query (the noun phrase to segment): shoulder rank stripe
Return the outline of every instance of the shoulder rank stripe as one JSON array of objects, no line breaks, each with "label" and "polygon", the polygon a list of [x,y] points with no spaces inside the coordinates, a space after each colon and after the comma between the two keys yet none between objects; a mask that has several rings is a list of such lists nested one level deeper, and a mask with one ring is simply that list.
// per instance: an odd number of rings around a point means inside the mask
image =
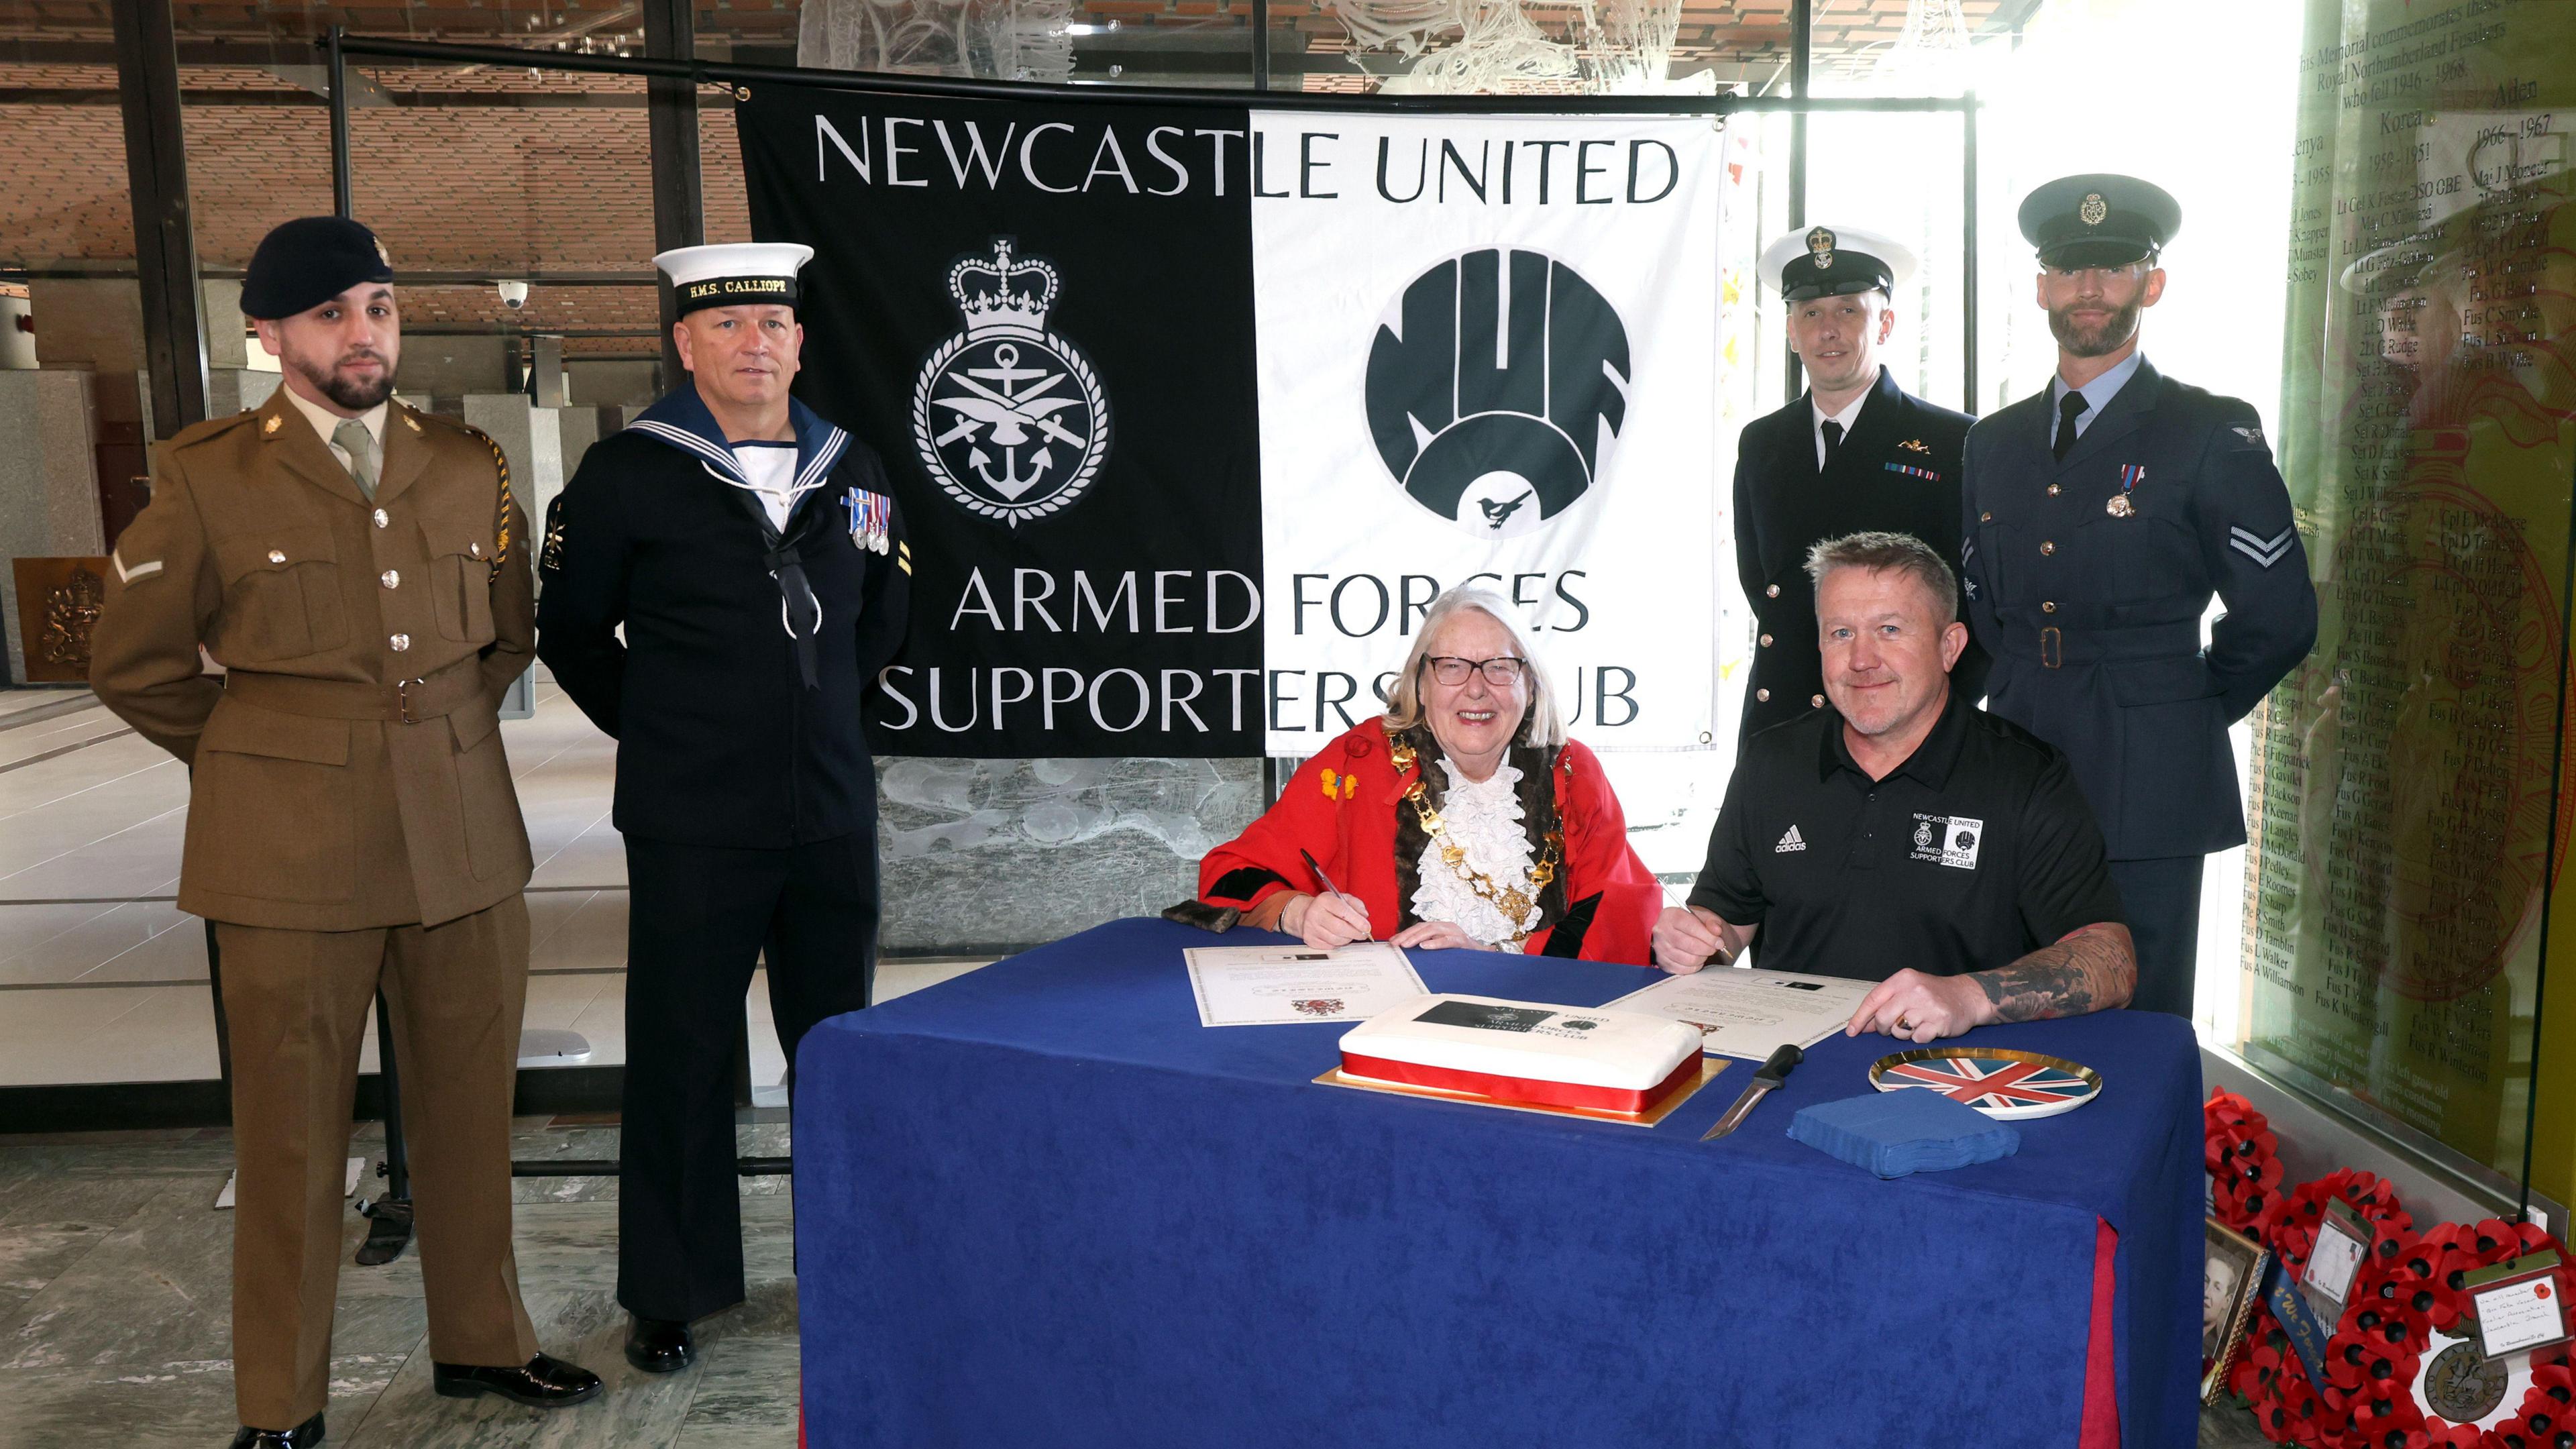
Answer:
[{"label": "shoulder rank stripe", "polygon": [[1941,475],[1931,470],[1887,460],[1883,465],[1884,470],[1937,482],[1941,481]]}]

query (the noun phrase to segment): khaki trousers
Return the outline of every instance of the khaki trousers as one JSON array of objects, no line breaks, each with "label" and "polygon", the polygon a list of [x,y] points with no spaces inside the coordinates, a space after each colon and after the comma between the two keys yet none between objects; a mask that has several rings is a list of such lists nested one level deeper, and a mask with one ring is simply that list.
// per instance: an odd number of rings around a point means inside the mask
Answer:
[{"label": "khaki trousers", "polygon": [[510,1118],[529,952],[529,924],[523,897],[515,894],[496,905],[435,927],[409,925],[340,932],[284,930],[218,923],[223,996],[230,1030],[236,1163],[233,1338],[239,1422],[269,1430],[297,1426],[325,1408],[336,1285],[346,1224],[345,1163],[362,1039],[381,979],[394,1032],[433,1359],[442,1363],[515,1367],[537,1354],[536,1337],[520,1298],[511,1239]]}]

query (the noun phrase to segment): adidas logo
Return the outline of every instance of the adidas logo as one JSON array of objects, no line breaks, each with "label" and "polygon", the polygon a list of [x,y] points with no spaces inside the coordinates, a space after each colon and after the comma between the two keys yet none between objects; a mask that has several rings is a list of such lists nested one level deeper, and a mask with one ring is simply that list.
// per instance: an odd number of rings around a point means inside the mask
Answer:
[{"label": "adidas logo", "polygon": [[1807,847],[1794,823],[1781,838],[1775,847],[1775,853],[1787,853],[1804,851]]}]

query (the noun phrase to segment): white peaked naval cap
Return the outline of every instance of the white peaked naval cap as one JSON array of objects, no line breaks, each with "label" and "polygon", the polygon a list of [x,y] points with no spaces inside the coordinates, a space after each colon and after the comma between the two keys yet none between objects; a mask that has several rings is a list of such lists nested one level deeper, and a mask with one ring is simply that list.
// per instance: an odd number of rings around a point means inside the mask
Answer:
[{"label": "white peaked naval cap", "polygon": [[671,278],[681,314],[701,308],[743,305],[798,305],[798,271],[815,255],[812,247],[794,243],[727,243],[678,248],[655,255],[653,263]]},{"label": "white peaked naval cap", "polygon": [[1789,300],[1854,293],[1875,289],[1892,291],[1903,286],[1916,270],[1917,260],[1909,248],[1882,233],[1821,222],[1784,234],[1763,249],[1756,268],[1762,281]]}]

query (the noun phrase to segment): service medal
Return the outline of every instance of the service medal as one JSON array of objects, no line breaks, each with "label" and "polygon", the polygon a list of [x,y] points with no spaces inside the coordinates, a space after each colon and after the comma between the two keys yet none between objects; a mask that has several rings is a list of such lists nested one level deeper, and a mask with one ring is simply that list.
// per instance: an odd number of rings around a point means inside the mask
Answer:
[{"label": "service medal", "polygon": [[2111,516],[2119,518],[2131,517],[2135,510],[2128,495],[2123,493],[2111,496],[2106,503],[2106,512]]},{"label": "service medal", "polygon": [[861,549],[881,555],[889,551],[891,516],[891,499],[886,495],[854,487],[848,490],[846,501],[850,516],[849,529],[854,544]]}]

